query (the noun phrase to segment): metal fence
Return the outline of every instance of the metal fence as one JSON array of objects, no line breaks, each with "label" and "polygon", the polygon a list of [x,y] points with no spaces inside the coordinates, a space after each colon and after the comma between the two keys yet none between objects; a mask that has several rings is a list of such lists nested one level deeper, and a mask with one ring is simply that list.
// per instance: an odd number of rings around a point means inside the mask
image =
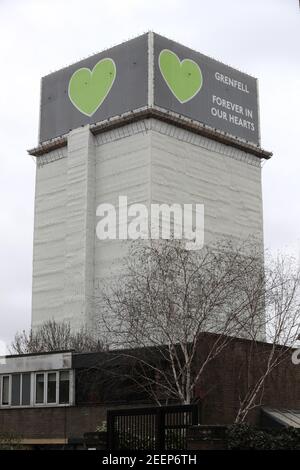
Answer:
[{"label": "metal fence", "polygon": [[140,450],[169,450],[186,449],[186,431],[189,426],[198,424],[198,405],[178,405],[172,406],[115,410],[107,411],[107,448],[113,450],[121,449]]}]

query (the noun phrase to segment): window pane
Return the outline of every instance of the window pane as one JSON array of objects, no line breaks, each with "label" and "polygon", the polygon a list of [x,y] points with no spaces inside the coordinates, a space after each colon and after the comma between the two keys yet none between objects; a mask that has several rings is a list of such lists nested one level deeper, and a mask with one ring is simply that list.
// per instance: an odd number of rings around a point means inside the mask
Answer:
[{"label": "window pane", "polygon": [[60,372],[59,391],[59,403],[62,404],[68,404],[69,402],[69,394],[70,396],[69,387],[70,380],[69,377],[69,371],[62,371],[64,372]]},{"label": "window pane", "polygon": [[4,376],[2,380],[2,405],[8,405],[9,403],[9,376]]},{"label": "window pane", "polygon": [[44,403],[44,374],[36,374],[36,403]]},{"label": "window pane", "polygon": [[47,394],[47,403],[56,403],[56,373],[48,373],[48,377]]},{"label": "window pane", "polygon": [[22,374],[22,405],[30,405],[30,398],[31,378],[31,374],[29,373],[26,373]]},{"label": "window pane", "polygon": [[20,404],[20,374],[13,374],[12,377],[12,394],[11,405],[14,406],[19,406]]}]

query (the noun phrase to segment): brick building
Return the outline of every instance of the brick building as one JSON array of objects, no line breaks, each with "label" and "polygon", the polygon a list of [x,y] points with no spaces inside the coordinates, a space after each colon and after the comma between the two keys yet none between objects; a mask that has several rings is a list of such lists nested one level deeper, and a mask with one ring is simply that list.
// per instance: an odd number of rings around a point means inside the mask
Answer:
[{"label": "brick building", "polygon": [[[52,445],[61,446],[75,444],[81,442],[85,432],[93,432],[106,418],[106,410],[111,409],[154,405],[142,389],[137,387],[134,377],[135,371],[134,363],[123,356],[121,350],[102,353],[87,353],[61,352],[15,356],[8,356],[0,366],[0,434],[8,433],[16,437],[22,445]],[[200,424],[230,424],[234,422],[238,409],[240,399],[259,376],[263,369],[271,345],[264,343],[256,343],[254,352],[253,345],[249,340],[234,339],[224,351],[207,366],[195,391],[194,401],[199,404]],[[281,409],[300,409],[300,366],[294,365],[291,360],[291,354],[288,350],[285,358],[266,380],[260,405],[250,412],[247,418],[250,423],[261,424],[261,407]],[[208,350],[211,335],[206,333],[201,340],[196,360],[200,362]]]}]

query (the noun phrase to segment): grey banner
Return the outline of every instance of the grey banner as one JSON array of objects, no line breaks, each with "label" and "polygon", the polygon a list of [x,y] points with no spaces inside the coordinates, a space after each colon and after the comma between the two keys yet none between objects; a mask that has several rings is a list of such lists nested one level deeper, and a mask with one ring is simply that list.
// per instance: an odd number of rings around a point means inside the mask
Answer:
[{"label": "grey banner", "polygon": [[[94,123],[147,105],[148,87],[148,34],[139,37],[87,58],[77,63],[46,76],[42,80],[39,142],[42,142],[60,136],[76,128],[89,123]],[[103,87],[99,90],[93,86],[98,77],[103,83]],[[74,87],[70,89],[70,79],[76,71],[72,85]],[[82,68],[91,69],[79,72],[76,72]],[[111,59],[104,62],[98,63],[104,59]],[[99,64],[95,70],[95,64]]]},{"label": "grey banner", "polygon": [[188,117],[234,136],[244,139],[255,144],[259,144],[259,120],[258,111],[257,80],[250,76],[170,40],[155,34],[154,39],[154,101],[155,105]]},{"label": "grey banner", "polygon": [[[139,37],[92,56],[77,63],[46,76],[42,80],[39,141],[43,142],[67,133],[71,130],[87,124],[95,123],[148,105],[148,33]],[[182,115],[255,144],[259,144],[259,124],[256,79],[177,43],[155,34],[154,39],[154,104]]]}]

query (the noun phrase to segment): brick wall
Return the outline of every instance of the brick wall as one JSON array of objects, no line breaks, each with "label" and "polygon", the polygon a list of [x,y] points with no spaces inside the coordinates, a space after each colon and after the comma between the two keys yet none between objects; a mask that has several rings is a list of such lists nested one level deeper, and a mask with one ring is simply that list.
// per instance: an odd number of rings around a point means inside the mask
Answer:
[{"label": "brick wall", "polygon": [[[246,392],[257,380],[265,369],[265,363],[270,353],[270,346],[265,343],[258,343],[254,345],[251,341],[235,339],[219,356],[208,365],[196,389],[196,394],[202,405],[202,424],[229,424],[234,422],[238,410],[240,398],[244,396]],[[271,374],[265,382],[264,391],[261,402],[262,406],[278,408],[300,409],[300,365],[294,365],[291,360],[291,352],[287,352],[285,359]],[[248,414],[248,421],[258,424],[260,420],[260,409],[256,408]],[[199,347],[198,361],[203,358],[209,347],[209,337]]]},{"label": "brick wall", "polygon": [[[98,356],[94,356],[95,363],[86,363],[86,370],[83,366],[87,358],[83,355],[82,362],[76,365],[80,367],[76,373],[76,398],[77,406],[66,408],[54,408],[0,409],[0,433],[6,432],[20,434],[25,438],[81,438],[85,432],[93,432],[106,418],[106,409],[142,406],[151,406],[149,400],[127,383],[128,378],[119,381],[112,380],[111,374],[107,377],[100,371]],[[208,365],[196,388],[196,397],[201,404],[201,424],[228,424],[233,423],[239,407],[239,399],[257,379],[264,368],[265,363],[270,351],[270,347],[264,343],[257,343],[254,349],[251,341],[235,339],[230,344],[221,354]],[[300,365],[293,365],[290,351],[284,360],[271,374],[265,384],[263,397],[260,403],[264,406],[279,408],[300,409]],[[197,361],[202,361],[210,347],[210,342],[214,336],[206,334],[200,340]],[[259,406],[249,414],[248,421],[259,424],[260,419],[260,411]],[[99,381],[91,374],[92,381],[87,380],[86,373],[93,370],[99,372]],[[96,363],[99,368],[95,370]]]},{"label": "brick wall", "polygon": [[106,408],[103,406],[87,406],[85,407],[55,408],[37,408],[0,410],[0,433],[13,433],[25,439],[38,439],[47,438],[51,439],[58,438],[81,438],[84,432],[95,431],[96,427],[102,423],[106,418]]}]

